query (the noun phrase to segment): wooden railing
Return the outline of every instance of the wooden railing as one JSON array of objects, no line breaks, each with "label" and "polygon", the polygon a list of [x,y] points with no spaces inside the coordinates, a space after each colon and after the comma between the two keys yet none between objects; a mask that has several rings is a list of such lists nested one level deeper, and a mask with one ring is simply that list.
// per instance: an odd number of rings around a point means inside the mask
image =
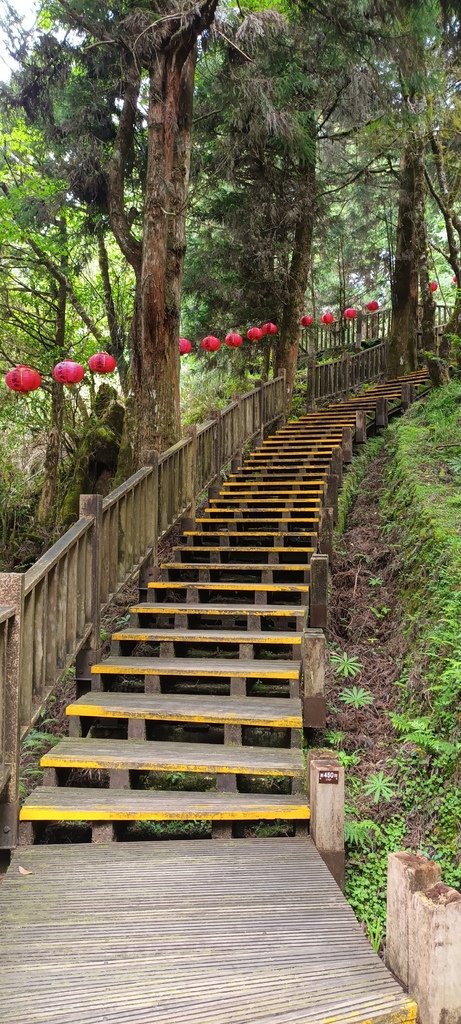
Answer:
[{"label": "wooden railing", "polygon": [[307,408],[313,408],[316,403],[335,398],[345,398],[353,391],[366,383],[386,377],[387,367],[388,343],[384,341],[369,348],[356,353],[344,352],[338,357],[327,362],[317,363],[314,357],[310,357],[307,370]]},{"label": "wooden railing", "polygon": [[[348,350],[359,350],[364,346],[384,340],[389,335],[391,319],[391,308],[385,308],[374,312],[359,312],[355,320],[347,321],[343,319],[334,321],[331,325],[315,324],[311,327],[302,330],[300,345],[301,351],[308,355],[326,355]],[[438,303],[435,307],[435,332],[437,345],[444,327],[450,317],[453,307]],[[421,321],[422,307],[418,306],[418,325]],[[422,335],[418,330],[418,341]]]},{"label": "wooden railing", "polygon": [[121,588],[145,568],[156,563],[158,541],[186,512],[193,516],[197,502],[210,484],[219,481],[221,473],[244,446],[252,444],[285,415],[286,380],[283,374],[236,399],[209,422],[191,429],[186,437],[161,455],[150,453],[146,465],[104,499],[99,495],[81,495],[79,520],[25,573],[0,573],[0,849],[15,845],[18,803],[18,770],[21,739],[36,720],[44,703],[76,660],[76,675],[84,679],[99,649],[101,614]]}]

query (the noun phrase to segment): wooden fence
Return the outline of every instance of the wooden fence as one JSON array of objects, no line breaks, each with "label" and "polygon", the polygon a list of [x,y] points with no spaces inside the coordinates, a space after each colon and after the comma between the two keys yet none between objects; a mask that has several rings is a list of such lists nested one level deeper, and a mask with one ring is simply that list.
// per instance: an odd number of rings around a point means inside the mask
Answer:
[{"label": "wooden fence", "polygon": [[286,380],[283,374],[240,397],[202,426],[191,428],[187,436],[161,455],[152,451],[145,466],[104,499],[99,495],[81,495],[79,520],[25,573],[0,573],[0,849],[15,845],[17,822],[20,741],[39,716],[44,703],[77,659],[77,675],[84,679],[99,651],[101,614],[120,589],[147,566],[156,562],[158,541],[185,513],[194,514],[196,503],[209,485],[219,480],[221,472],[246,444],[254,443],[285,414]]},{"label": "wooden fence", "polygon": [[369,382],[381,379],[385,379],[387,371],[388,341],[383,341],[373,346],[356,353],[344,352],[338,357],[328,362],[317,363],[315,356],[309,358],[307,370],[307,409],[313,408],[316,403],[335,398],[347,398],[350,392]]},{"label": "wooden fence", "polygon": [[[334,321],[331,325],[316,324],[302,330],[300,348],[307,355],[328,355],[347,350],[359,350],[364,346],[378,342],[388,337],[390,329],[391,315],[391,309],[384,308],[374,312],[359,312],[355,320],[347,321],[343,319]],[[437,347],[444,327],[452,312],[453,307],[437,303],[435,307],[435,331]],[[422,307],[418,306],[418,324],[420,324],[422,315]],[[418,347],[420,347],[421,332],[418,330]]]}]

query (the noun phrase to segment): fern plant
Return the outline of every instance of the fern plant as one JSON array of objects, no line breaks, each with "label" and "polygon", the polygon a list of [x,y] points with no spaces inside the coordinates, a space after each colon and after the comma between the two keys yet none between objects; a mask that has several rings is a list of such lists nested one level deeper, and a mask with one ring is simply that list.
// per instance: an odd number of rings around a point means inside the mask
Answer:
[{"label": "fern plant", "polygon": [[349,706],[359,709],[371,705],[374,700],[373,696],[369,690],[362,687],[354,686],[343,689],[339,696],[339,700]]},{"label": "fern plant", "polygon": [[382,801],[389,802],[395,794],[396,790],[396,786],[392,779],[381,770],[370,775],[365,783],[363,788],[366,795],[371,797],[376,804]]},{"label": "fern plant", "polygon": [[361,671],[363,666],[356,656],[350,655],[344,651],[340,653],[335,652],[331,654],[331,661],[335,668],[335,674],[347,679],[356,677]]}]

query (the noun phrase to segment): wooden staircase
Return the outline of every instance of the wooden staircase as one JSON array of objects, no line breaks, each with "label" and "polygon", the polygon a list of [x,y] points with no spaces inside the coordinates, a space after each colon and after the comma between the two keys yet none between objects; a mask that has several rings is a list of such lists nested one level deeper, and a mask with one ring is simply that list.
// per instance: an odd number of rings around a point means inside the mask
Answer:
[{"label": "wooden staircase", "polygon": [[[396,380],[348,402],[312,413],[296,422],[290,422],[248,455],[243,465],[234,465],[226,481],[210,490],[208,504],[194,522],[187,522],[172,559],[154,568],[140,590],[140,602],[130,608],[131,624],[113,634],[111,656],[92,666],[92,686],[68,706],[69,737],[60,741],[42,759],[44,785],[31,794],[20,811],[24,840],[40,843],[45,825],[55,822],[87,822],[94,843],[125,838],[130,822],[210,822],[213,835],[223,838],[253,834],[258,823],[277,820],[283,833],[303,835],[310,812],[304,782],[303,728],[319,725],[319,703],[312,718],[303,695],[303,681],[308,670],[309,640],[322,624],[326,594],[319,596],[316,574],[329,546],[323,532],[325,505],[334,504],[344,463],[350,462],[359,423],[374,420],[378,402],[401,403],[402,383]],[[426,374],[415,374],[409,382],[419,387]]]}]

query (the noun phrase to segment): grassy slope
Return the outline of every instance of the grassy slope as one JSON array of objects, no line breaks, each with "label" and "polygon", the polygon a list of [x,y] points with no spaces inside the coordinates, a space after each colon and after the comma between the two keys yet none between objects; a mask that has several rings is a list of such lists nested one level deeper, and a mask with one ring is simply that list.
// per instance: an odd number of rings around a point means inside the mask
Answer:
[{"label": "grassy slope", "polygon": [[[461,384],[455,382],[432,395],[389,429],[386,447],[389,454],[384,463],[377,440],[369,442],[363,455],[356,460],[342,493],[340,523],[342,528],[356,493],[366,494],[368,484],[370,502],[375,504],[379,534],[377,560],[384,565],[383,589],[387,587],[384,625],[400,634],[400,648],[391,647],[395,671],[387,685],[390,696],[386,711],[378,688],[371,707],[353,712],[361,720],[361,731],[371,743],[371,751],[342,743],[337,730],[330,733],[330,742],[339,747],[348,770],[348,896],[377,949],[383,940],[385,921],[385,888],[387,853],[399,848],[417,849],[440,862],[444,881],[459,887],[461,883],[460,843],[461,809],[460,771],[461,728]],[[337,698],[344,687],[355,684],[367,689],[366,671],[346,681],[337,669],[332,697],[338,712]],[[381,622],[381,633],[367,637],[377,655],[383,650],[383,668],[389,667],[389,638]],[[363,794],[374,766],[384,780],[384,793]],[[389,736],[374,739],[377,712],[388,717]],[[341,647],[357,657],[352,629]],[[377,488],[376,461],[381,459],[381,479]],[[377,589],[370,591],[370,602],[376,604]],[[338,537],[339,549],[345,541]],[[354,560],[361,555],[354,549]]]}]

